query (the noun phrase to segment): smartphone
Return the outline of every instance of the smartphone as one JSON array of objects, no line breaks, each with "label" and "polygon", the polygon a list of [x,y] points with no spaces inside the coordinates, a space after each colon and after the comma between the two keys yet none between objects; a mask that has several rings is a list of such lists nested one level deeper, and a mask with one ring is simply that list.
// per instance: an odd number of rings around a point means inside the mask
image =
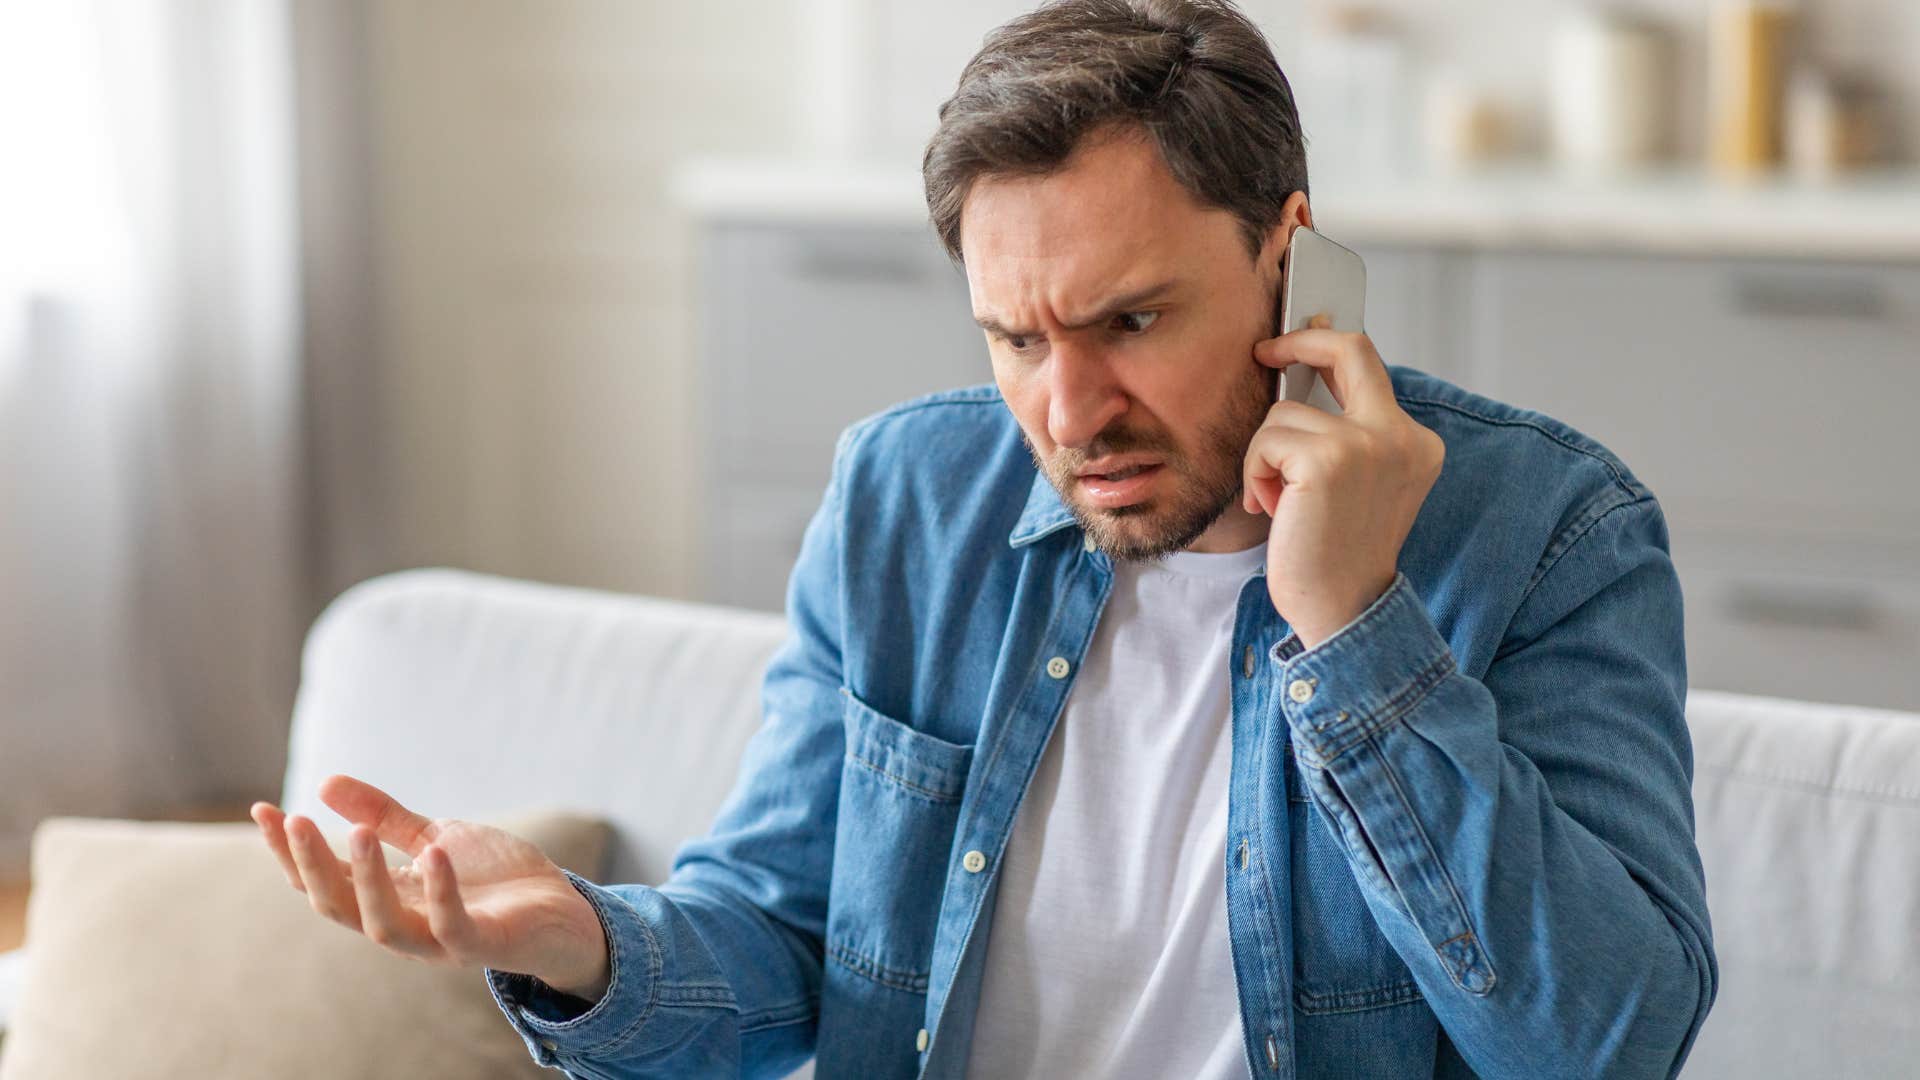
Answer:
[{"label": "smartphone", "polygon": [[[1280,334],[1303,328],[1318,314],[1329,315],[1332,329],[1347,332],[1363,332],[1366,272],[1360,255],[1307,227],[1295,228],[1283,260],[1284,275],[1280,301],[1279,330]],[[1280,372],[1277,399],[1305,401],[1338,416],[1343,411],[1311,366],[1295,363]]]}]

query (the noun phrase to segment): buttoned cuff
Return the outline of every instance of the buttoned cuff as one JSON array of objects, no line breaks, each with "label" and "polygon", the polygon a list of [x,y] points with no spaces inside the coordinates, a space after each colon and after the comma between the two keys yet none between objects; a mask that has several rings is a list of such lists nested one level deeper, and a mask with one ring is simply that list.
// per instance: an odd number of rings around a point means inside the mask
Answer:
[{"label": "buttoned cuff", "polygon": [[1449,645],[1439,634],[1405,573],[1398,572],[1389,588],[1360,615],[1313,648],[1303,650],[1296,633],[1290,633],[1269,652],[1278,669],[1281,706],[1291,728],[1295,749],[1303,764],[1321,767],[1372,733],[1394,723],[1455,666]]},{"label": "buttoned cuff", "polygon": [[640,913],[621,897],[564,869],[565,877],[593,906],[609,945],[610,984],[598,1002],[589,1003],[556,990],[531,975],[485,969],[486,979],[496,1002],[526,1042],[535,1060],[545,1067],[558,1067],[558,1055],[584,1055],[625,1036],[649,1013],[655,1002],[661,966],[657,935]]}]

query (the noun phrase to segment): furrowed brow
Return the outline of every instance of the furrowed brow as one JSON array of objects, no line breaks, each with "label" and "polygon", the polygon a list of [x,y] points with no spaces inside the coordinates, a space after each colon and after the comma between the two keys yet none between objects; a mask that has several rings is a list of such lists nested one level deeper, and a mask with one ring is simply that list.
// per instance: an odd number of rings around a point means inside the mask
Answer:
[{"label": "furrowed brow", "polygon": [[[1083,320],[1065,325],[1067,329],[1080,329],[1100,324],[1115,316],[1135,310],[1141,305],[1163,297],[1175,288],[1176,282],[1166,281],[1136,290],[1106,302],[1093,314]],[[1002,337],[1034,335],[1034,331],[1017,328],[1008,328],[991,315],[975,315],[975,323],[988,333]]]}]

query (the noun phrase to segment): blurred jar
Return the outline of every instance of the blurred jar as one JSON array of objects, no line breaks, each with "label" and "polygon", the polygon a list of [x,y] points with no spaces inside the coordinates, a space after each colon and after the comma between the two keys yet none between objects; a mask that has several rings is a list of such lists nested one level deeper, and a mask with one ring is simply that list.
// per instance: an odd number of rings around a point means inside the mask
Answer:
[{"label": "blurred jar", "polygon": [[1514,122],[1495,96],[1458,72],[1449,71],[1436,75],[1429,84],[1423,112],[1429,163],[1438,171],[1465,171],[1490,165],[1510,155],[1514,146]]},{"label": "blurred jar", "polygon": [[1581,171],[1612,171],[1650,164],[1664,155],[1668,140],[1667,121],[1673,101],[1670,36],[1658,24],[1619,12],[1590,8],[1567,14],[1555,30],[1552,49],[1551,137],[1555,159],[1564,167]]},{"label": "blurred jar", "polygon": [[1404,172],[1411,161],[1407,61],[1404,40],[1389,17],[1377,9],[1356,5],[1336,5],[1325,9],[1302,43],[1300,111],[1312,149],[1314,170],[1359,178]]},{"label": "blurred jar", "polygon": [[1811,66],[1803,66],[1789,79],[1784,108],[1784,156],[1794,172],[1807,179],[1828,179],[1843,171],[1871,164],[1878,154],[1874,96],[1866,81],[1841,78]]},{"label": "blurred jar", "polygon": [[1785,80],[1790,65],[1797,6],[1785,0],[1717,0],[1710,17],[1708,40],[1708,126],[1710,161],[1719,168],[1730,173],[1749,173],[1769,169],[1781,161]]}]

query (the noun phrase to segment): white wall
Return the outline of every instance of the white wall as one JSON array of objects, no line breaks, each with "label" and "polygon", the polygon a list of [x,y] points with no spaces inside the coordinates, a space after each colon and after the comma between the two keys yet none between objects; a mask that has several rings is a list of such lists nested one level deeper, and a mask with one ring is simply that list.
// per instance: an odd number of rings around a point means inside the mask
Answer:
[{"label": "white wall", "polygon": [[[988,29],[1030,5],[1021,0],[936,4],[918,0],[716,0],[695,4],[624,0],[360,0],[366,25],[371,297],[388,489],[390,565],[445,563],[549,580],[676,596],[691,594],[700,495],[693,480],[692,267],[685,233],[664,192],[669,164],[688,154],[782,155],[832,145],[898,167],[915,165],[940,103]],[[1544,99],[1546,41],[1564,4],[1380,0],[1404,19],[1421,68],[1467,67],[1504,99],[1523,107]],[[1898,0],[1810,0],[1810,32],[1826,58],[1873,69],[1899,105],[1905,146],[1920,146],[1920,68],[1901,61],[1920,52],[1920,5]],[[1639,0],[1677,29],[1681,71],[1680,146],[1697,154],[1706,0]],[[1246,0],[1284,66],[1297,66],[1315,4]],[[1309,138],[1321,138],[1312,101],[1301,98]],[[818,61],[823,37],[840,57]]]},{"label": "white wall", "polygon": [[693,538],[689,252],[663,194],[669,163],[689,153],[781,152],[793,139],[793,10],[776,0],[705,0],[698,4],[610,0],[365,0],[371,56],[368,87],[375,322],[398,564],[450,563],[533,578],[676,596],[688,591]]}]

